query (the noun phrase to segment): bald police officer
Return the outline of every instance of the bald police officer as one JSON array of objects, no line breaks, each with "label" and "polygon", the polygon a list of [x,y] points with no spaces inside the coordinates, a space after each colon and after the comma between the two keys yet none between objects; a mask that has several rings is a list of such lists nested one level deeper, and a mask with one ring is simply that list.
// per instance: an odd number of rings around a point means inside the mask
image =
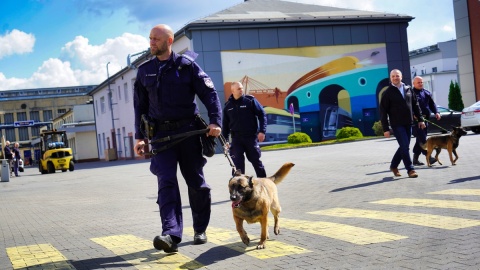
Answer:
[{"label": "bald police officer", "polygon": [[[167,25],[161,24],[152,28],[150,34],[150,53],[156,56],[139,67],[134,87],[135,135],[137,141],[135,147],[137,154],[142,155],[146,137],[141,128],[142,115],[146,115],[148,120],[155,125],[155,130],[152,140],[199,129],[195,116],[200,112],[194,98],[196,94],[208,110],[209,131],[208,136],[219,136],[221,132],[221,107],[218,95],[210,78],[194,61],[196,55],[192,53],[188,55],[180,55],[172,51],[174,36],[172,29]],[[210,186],[206,183],[203,172],[203,167],[206,163],[206,159],[202,154],[200,135],[194,135],[162,151],[170,142],[152,143],[153,153],[150,168],[151,172],[157,176],[158,188],[157,203],[159,207],[162,226],[162,233],[154,238],[153,244],[156,249],[169,253],[178,251],[177,244],[182,241],[183,229],[182,206],[177,177],[177,163],[187,184],[189,200],[193,218],[194,244],[202,244],[207,242],[206,230],[209,223],[211,210],[211,201]]]},{"label": "bald police officer", "polygon": [[223,125],[222,135],[228,140],[230,133],[232,138],[231,145],[226,145],[229,147],[231,156],[236,168],[241,170],[242,173],[245,173],[245,159],[244,154],[252,164],[256,173],[257,177],[266,177],[266,172],[263,164],[260,159],[261,155],[261,151],[258,142],[264,142],[267,125],[267,119],[266,114],[262,106],[255,97],[248,95],[244,95],[243,86],[240,82],[233,82],[231,85],[232,94],[227,101],[223,110]]}]

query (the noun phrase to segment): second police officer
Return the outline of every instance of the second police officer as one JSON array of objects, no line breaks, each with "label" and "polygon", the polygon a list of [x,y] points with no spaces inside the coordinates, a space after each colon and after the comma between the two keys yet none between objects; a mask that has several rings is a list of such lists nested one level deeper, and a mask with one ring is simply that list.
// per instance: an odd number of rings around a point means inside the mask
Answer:
[{"label": "second police officer", "polygon": [[231,144],[227,144],[226,148],[229,148],[231,157],[236,169],[240,169],[242,173],[245,173],[245,156],[252,164],[257,177],[266,177],[266,172],[263,164],[260,159],[261,155],[261,151],[258,142],[264,142],[267,125],[267,119],[266,114],[262,106],[254,96],[244,94],[243,85],[239,82],[233,82],[231,85],[232,94],[227,101],[223,110],[222,135],[228,140],[231,133]]}]

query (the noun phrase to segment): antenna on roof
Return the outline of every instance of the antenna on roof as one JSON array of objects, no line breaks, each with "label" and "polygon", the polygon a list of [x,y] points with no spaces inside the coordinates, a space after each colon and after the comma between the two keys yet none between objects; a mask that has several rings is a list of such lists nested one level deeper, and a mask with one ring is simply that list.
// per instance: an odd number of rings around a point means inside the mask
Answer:
[{"label": "antenna on roof", "polygon": [[131,57],[142,54],[150,50],[148,49],[131,55],[129,54],[128,53],[127,60],[127,66],[132,69],[136,69],[136,67],[135,66],[131,64]]}]

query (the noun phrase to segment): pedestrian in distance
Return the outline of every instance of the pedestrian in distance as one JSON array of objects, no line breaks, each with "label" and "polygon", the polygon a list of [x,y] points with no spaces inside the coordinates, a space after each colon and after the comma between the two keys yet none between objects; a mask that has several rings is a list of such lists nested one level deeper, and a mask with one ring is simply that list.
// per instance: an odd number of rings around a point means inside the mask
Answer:
[{"label": "pedestrian in distance", "polygon": [[19,144],[20,143],[16,142],[14,144],[13,154],[14,158],[13,164],[14,172],[15,177],[19,177],[19,165],[21,157],[20,155]]},{"label": "pedestrian in distance", "polygon": [[390,138],[390,127],[399,145],[390,163],[390,169],[396,177],[401,176],[398,166],[402,160],[410,178],[414,178],[418,177],[409,154],[409,146],[412,133],[412,126],[414,123],[414,115],[418,121],[417,125],[421,129],[425,128],[424,120],[415,94],[410,86],[403,83],[401,70],[393,69],[390,73],[391,84],[384,92],[381,98],[380,105],[381,122],[385,137]]},{"label": "pedestrian in distance", "polygon": [[[424,119],[429,119],[431,113],[434,114],[437,121],[441,119],[441,115],[438,113],[437,106],[434,101],[430,92],[423,87],[423,78],[419,76],[416,76],[413,81],[413,90],[418,102],[423,115]],[[428,127],[429,126],[428,122],[425,122],[425,129],[420,129],[417,124],[413,126],[413,133],[416,138],[416,141],[413,150],[413,165],[418,166],[424,165],[424,163],[418,160],[421,153],[426,156],[427,151],[420,146],[425,144],[427,139]],[[434,157],[430,157],[430,164],[436,163],[436,159]]]},{"label": "pedestrian in distance", "polygon": [[[202,154],[202,147],[200,135],[189,136],[177,144],[168,141],[162,142],[154,142],[160,138],[191,132],[199,129],[198,119],[199,111],[195,99],[197,95],[208,111],[208,136],[218,137],[221,133],[221,106],[217,92],[211,79],[200,67],[195,61],[196,54],[192,52],[181,55],[171,50],[174,39],[174,33],[168,25],[160,24],[153,27],[150,32],[150,52],[154,57],[139,66],[134,88],[134,107],[135,137],[136,141],[135,150],[138,155],[144,155],[145,140],[150,138],[152,145],[150,171],[157,177],[158,187],[157,203],[159,207],[162,226],[161,235],[156,236],[153,241],[154,247],[167,253],[178,252],[178,244],[183,240],[183,228],[182,205],[177,176],[177,164],[188,187],[188,195],[193,219],[194,239],[193,244],[203,244],[207,242],[206,230],[210,220],[211,208],[211,189],[204,177],[203,168],[206,163],[206,159]],[[151,124],[148,131],[142,132],[142,115]]]},{"label": "pedestrian in distance", "polygon": [[11,176],[13,176],[13,166],[12,168],[13,162],[13,152],[10,148],[10,141],[7,140],[5,143],[4,150],[5,159],[6,159],[9,165],[10,175]]},{"label": "pedestrian in distance", "polygon": [[223,110],[222,134],[228,142],[230,134],[231,136],[231,143],[227,143],[226,148],[229,149],[235,167],[245,174],[245,156],[253,166],[257,177],[263,178],[266,177],[266,172],[263,164],[261,160],[261,150],[258,142],[264,142],[267,125],[267,116],[262,106],[254,96],[244,94],[243,85],[239,82],[233,82],[231,85],[232,94],[227,101]]}]

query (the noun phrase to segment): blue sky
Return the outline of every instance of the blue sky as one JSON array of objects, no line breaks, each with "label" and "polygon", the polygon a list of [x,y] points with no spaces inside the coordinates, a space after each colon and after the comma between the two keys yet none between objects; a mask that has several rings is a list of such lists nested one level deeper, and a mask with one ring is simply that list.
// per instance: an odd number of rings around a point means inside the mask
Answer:
[{"label": "blue sky", "polygon": [[[137,1],[125,0],[0,0],[0,90],[10,90],[98,84],[107,79],[106,65],[109,61],[110,76],[125,67],[127,55],[139,52],[148,48],[148,34],[152,26],[161,23],[169,24],[175,32],[189,22],[209,15],[243,2],[243,0],[141,0]],[[436,0],[433,6],[431,1],[404,0],[400,1],[386,0],[288,0],[295,2],[392,13],[406,14],[415,17],[407,29],[410,50],[419,48],[455,38],[455,30],[452,0]]]}]

